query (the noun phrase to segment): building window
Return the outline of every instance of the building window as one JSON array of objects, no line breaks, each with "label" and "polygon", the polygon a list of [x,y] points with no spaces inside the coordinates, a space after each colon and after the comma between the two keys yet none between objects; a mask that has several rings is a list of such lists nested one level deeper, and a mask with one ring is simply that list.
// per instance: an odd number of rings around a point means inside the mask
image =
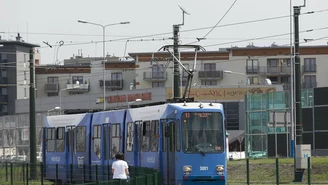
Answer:
[{"label": "building window", "polygon": [[216,64],[214,63],[208,63],[204,64],[204,71],[216,71]]},{"label": "building window", "polygon": [[187,84],[187,80],[182,80],[182,86],[186,86]]},{"label": "building window", "polygon": [[49,97],[54,96],[58,96],[58,92],[51,92],[47,93]]},{"label": "building window", "polygon": [[249,73],[258,73],[258,68],[259,68],[258,64],[258,60],[246,60],[246,72]]},{"label": "building window", "polygon": [[278,65],[278,59],[268,59],[267,62],[267,66],[270,67],[277,67]]},{"label": "building window", "polygon": [[48,77],[47,79],[47,83],[50,84],[57,84],[58,82],[58,77]]},{"label": "building window", "polygon": [[0,60],[6,60],[7,58],[7,54],[1,53],[0,54]]},{"label": "building window", "polygon": [[202,80],[202,85],[205,86],[216,86],[217,85],[217,81],[215,80],[204,80],[203,82]]},{"label": "building window", "polygon": [[122,73],[111,73],[111,80],[122,80],[123,78],[123,77]]},{"label": "building window", "polygon": [[3,87],[1,90],[1,94],[3,95],[7,95],[7,87]]},{"label": "building window", "polygon": [[165,87],[164,82],[152,82],[152,88],[163,87]]},{"label": "building window", "polygon": [[5,68],[1,68],[1,77],[7,77],[7,69]]},{"label": "building window", "polygon": [[249,77],[248,79],[250,84],[257,85],[261,84],[260,83],[259,78],[257,77]]},{"label": "building window", "polygon": [[7,105],[2,105],[2,113],[7,113],[8,111]]},{"label": "building window", "polygon": [[310,88],[314,88],[317,87],[316,76],[317,75],[307,75],[305,76],[304,77],[303,88],[306,89]]},{"label": "building window", "polygon": [[304,72],[316,72],[316,59],[314,58],[305,58],[304,61]]},{"label": "building window", "polygon": [[[183,73],[182,78],[187,78],[188,77],[188,73],[183,69]],[[183,64],[186,69],[189,70],[189,64]]]},{"label": "building window", "polygon": [[76,84],[77,81],[79,81],[79,84],[83,84],[83,76],[73,76],[72,79],[72,84]]},{"label": "building window", "polygon": [[161,64],[160,66],[156,65],[153,65],[152,68],[152,78],[158,79],[159,78],[164,78],[164,73],[162,69],[163,69],[163,65]]}]

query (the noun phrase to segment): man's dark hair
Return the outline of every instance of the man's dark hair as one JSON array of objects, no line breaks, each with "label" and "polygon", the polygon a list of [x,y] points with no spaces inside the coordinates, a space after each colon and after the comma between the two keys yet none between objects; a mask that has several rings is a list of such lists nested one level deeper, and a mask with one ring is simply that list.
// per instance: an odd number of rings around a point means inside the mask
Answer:
[{"label": "man's dark hair", "polygon": [[120,152],[116,154],[115,157],[116,159],[120,160],[124,160],[124,154]]}]

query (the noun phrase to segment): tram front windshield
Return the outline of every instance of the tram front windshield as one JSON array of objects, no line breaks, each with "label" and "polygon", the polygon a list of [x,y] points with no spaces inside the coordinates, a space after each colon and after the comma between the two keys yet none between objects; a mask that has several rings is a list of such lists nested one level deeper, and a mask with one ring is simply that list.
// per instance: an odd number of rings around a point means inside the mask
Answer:
[{"label": "tram front windshield", "polygon": [[183,151],[186,153],[199,153],[203,155],[207,153],[222,153],[224,150],[224,142],[223,121],[222,114],[218,112],[185,112],[182,115],[181,123],[182,121],[182,141]]}]

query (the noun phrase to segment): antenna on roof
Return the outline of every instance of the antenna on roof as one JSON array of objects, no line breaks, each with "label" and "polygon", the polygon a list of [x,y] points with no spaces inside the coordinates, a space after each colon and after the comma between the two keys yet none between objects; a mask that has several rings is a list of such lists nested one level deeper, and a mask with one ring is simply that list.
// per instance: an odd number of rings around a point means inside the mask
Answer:
[{"label": "antenna on roof", "polygon": [[182,11],[182,17],[183,21],[182,19],[182,24],[178,24],[180,25],[184,25],[184,14],[190,15],[184,8],[179,5],[178,4],[179,7]]}]

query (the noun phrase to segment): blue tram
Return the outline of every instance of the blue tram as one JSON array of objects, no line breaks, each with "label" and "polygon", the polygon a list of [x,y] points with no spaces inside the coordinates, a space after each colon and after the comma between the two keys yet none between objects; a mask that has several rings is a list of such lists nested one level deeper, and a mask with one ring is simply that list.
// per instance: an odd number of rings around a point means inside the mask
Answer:
[{"label": "blue tram", "polygon": [[[82,179],[78,175],[79,166],[84,165],[90,166],[89,172],[93,172],[88,175],[89,180],[107,180],[109,173],[109,167],[114,159],[114,155],[118,152],[125,152],[125,159],[129,165],[147,167],[159,169],[162,173],[163,184],[168,185],[172,185],[203,184],[205,181],[208,184],[220,184],[225,185],[227,172],[226,167],[226,150],[224,116],[223,108],[222,104],[216,103],[168,103],[168,104],[120,110],[74,115],[50,116],[47,119],[44,130],[45,136],[47,138],[43,144],[43,148],[45,157],[43,159],[46,166],[53,164],[66,164],[67,167],[71,164],[76,164],[74,168],[64,170],[66,173],[57,177],[63,181],[70,178],[73,170],[74,179]],[[61,130],[65,132],[63,137],[53,137],[53,143],[57,143],[60,138],[64,140],[64,151],[48,148],[57,144],[49,144],[49,131],[51,134],[52,130],[57,133]],[[47,167],[45,172],[45,178],[54,180],[55,174],[53,168]],[[80,138],[82,129],[78,127],[85,128],[82,139]],[[96,177],[94,171],[97,167],[98,177]],[[65,161],[57,160],[64,156]],[[76,144],[71,145],[72,140]],[[52,124],[57,121],[59,124]]]}]

